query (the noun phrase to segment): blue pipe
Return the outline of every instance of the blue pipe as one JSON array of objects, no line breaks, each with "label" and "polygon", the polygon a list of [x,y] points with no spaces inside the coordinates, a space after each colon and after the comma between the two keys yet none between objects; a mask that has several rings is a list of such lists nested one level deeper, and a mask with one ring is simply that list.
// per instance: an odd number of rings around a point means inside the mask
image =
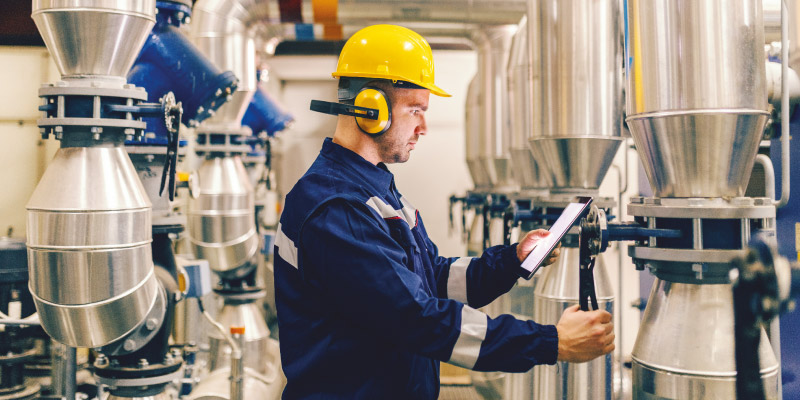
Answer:
[{"label": "blue pipe", "polygon": [[290,123],[294,121],[294,117],[286,111],[265,91],[259,88],[256,92],[243,117],[241,124],[250,127],[255,136],[264,131],[270,137],[287,128]]},{"label": "blue pipe", "polygon": [[[128,76],[128,82],[144,88],[148,94],[148,101],[157,102],[165,93],[172,91],[183,107],[182,123],[188,126],[195,126],[210,116],[212,112],[226,102],[229,95],[234,92],[238,84],[238,80],[231,71],[222,72],[194,46],[179,28],[191,11],[188,6],[159,0],[158,7],[157,21]],[[143,143],[163,146],[167,144],[167,132],[159,118],[144,119],[147,123],[149,133],[156,134],[147,136]]]}]

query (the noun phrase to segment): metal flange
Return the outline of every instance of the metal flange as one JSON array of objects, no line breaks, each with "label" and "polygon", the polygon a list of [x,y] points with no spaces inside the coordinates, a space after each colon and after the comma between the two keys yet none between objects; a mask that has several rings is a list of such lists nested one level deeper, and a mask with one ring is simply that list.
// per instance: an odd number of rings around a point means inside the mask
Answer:
[{"label": "metal flange", "polygon": [[730,199],[716,198],[638,198],[632,198],[627,208],[628,214],[632,216],[666,218],[703,219],[754,219],[775,218],[776,212],[771,200],[767,198],[756,198],[742,197]]}]

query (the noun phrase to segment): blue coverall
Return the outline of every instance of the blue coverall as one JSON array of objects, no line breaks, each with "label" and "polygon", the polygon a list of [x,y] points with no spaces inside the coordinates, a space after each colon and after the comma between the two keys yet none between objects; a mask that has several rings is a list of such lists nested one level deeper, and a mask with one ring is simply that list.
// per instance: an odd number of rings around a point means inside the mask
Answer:
[{"label": "blue coverall", "polygon": [[443,361],[474,370],[524,372],[538,364],[554,364],[557,357],[557,331],[553,325],[542,325],[504,315],[494,319],[477,310],[512,288],[518,278],[516,245],[491,247],[479,258],[444,258],[428,237],[418,211],[396,190],[393,176],[383,164],[375,165],[327,138],[316,161],[287,195],[275,242],[275,284],[282,364],[288,382],[283,394],[286,399],[437,399],[439,392],[439,361]]}]

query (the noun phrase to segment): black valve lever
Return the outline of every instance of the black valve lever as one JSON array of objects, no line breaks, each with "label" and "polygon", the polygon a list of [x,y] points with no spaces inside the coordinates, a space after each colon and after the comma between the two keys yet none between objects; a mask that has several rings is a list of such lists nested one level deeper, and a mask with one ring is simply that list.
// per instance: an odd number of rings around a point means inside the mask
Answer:
[{"label": "black valve lever", "polygon": [[172,92],[168,92],[161,100],[168,137],[167,152],[160,184],[159,197],[163,194],[167,181],[167,176],[169,179],[168,194],[170,201],[174,200],[175,186],[175,179],[177,171],[177,160],[180,135],[180,123],[182,116],[182,106],[181,102],[176,102]]},{"label": "black valve lever", "polygon": [[593,274],[597,253],[599,253],[599,237],[596,233],[600,231],[593,229],[588,229],[588,227],[598,225],[599,220],[605,221],[604,213],[596,207],[592,206],[587,216],[581,220],[581,229],[579,235],[579,258],[580,262],[579,281],[579,302],[581,311],[589,311],[599,309],[596,293],[595,281]]},{"label": "black valve lever", "polygon": [[[593,257],[588,265],[581,265],[579,279],[580,279],[579,290],[579,301],[581,310],[586,311],[597,310],[599,307],[596,295],[595,283],[593,275],[593,269],[595,264],[595,260]],[[591,304],[591,308],[589,308],[590,302]]]}]

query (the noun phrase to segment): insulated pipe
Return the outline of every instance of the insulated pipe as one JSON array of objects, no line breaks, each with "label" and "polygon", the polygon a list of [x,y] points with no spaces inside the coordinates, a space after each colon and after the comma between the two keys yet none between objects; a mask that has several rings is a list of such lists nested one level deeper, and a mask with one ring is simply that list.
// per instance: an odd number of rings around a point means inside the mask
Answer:
[{"label": "insulated pipe", "polygon": [[765,193],[767,197],[774,201],[775,199],[775,175],[774,166],[769,156],[762,154],[758,154],[755,159],[755,163],[762,166],[765,174],[764,183],[766,193]]},{"label": "insulated pipe", "polygon": [[786,0],[782,0],[781,5],[781,72],[781,181],[781,195],[780,199],[775,201],[776,208],[782,208],[788,204],[790,195],[790,138],[789,77],[789,23],[788,11]]},{"label": "insulated pipe", "polygon": [[[44,330],[58,342],[74,347],[101,347],[138,334],[135,341],[126,339],[125,351],[133,351],[147,339],[140,331],[148,318],[158,318],[162,290],[154,274],[151,253],[151,204],[122,145],[123,137],[140,124],[132,119],[115,119],[100,114],[101,102],[111,97],[142,101],[145,93],[126,84],[125,77],[155,22],[155,0],[116,2],[100,0],[34,0],[32,6],[32,16],[64,80],[55,85],[42,88],[39,95],[45,98],[59,92],[56,117],[38,120],[46,133],[49,128],[62,140],[60,148],[39,182],[27,205],[28,223],[29,285]],[[82,118],[77,105],[88,93],[95,94],[89,102],[92,118]],[[54,120],[62,123],[56,126],[50,125]]]},{"label": "insulated pipe", "polygon": [[482,28],[474,33],[473,38],[478,50],[478,69],[477,76],[479,81],[482,104],[480,116],[479,143],[479,161],[480,167],[485,169],[493,190],[501,191],[515,189],[515,183],[512,178],[511,157],[511,149],[512,141],[511,137],[509,100],[508,95],[507,62],[510,52],[512,39],[517,30],[517,25],[502,25]]},{"label": "insulated pipe", "polygon": [[218,110],[215,116],[209,119],[210,124],[240,126],[240,121],[246,110],[257,87],[256,74],[255,42],[250,30],[249,24],[253,17],[254,12],[264,5],[254,0],[199,0],[193,8],[193,22],[191,28],[191,37],[199,49],[220,69],[232,71],[239,80],[239,85],[229,101]]},{"label": "insulated pipe", "polygon": [[258,10],[265,4],[250,0],[200,0],[194,6],[191,36],[198,48],[219,68],[232,71],[239,80],[239,85],[226,104],[219,108],[214,116],[205,121],[198,129],[198,150],[203,150],[206,159],[196,173],[197,190],[193,191],[188,203],[187,224],[189,239],[196,257],[208,260],[212,270],[231,279],[242,278],[254,268],[252,261],[258,252],[259,240],[255,224],[255,211],[254,194],[239,153],[248,151],[248,146],[231,146],[236,137],[250,136],[251,130],[242,126],[241,120],[257,88],[255,46],[250,23],[257,20]]}]

